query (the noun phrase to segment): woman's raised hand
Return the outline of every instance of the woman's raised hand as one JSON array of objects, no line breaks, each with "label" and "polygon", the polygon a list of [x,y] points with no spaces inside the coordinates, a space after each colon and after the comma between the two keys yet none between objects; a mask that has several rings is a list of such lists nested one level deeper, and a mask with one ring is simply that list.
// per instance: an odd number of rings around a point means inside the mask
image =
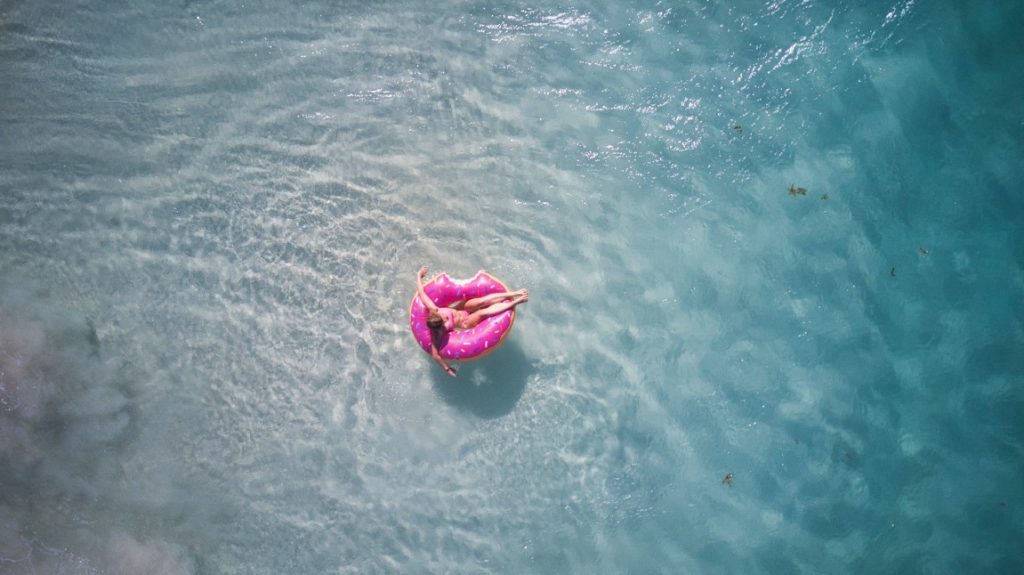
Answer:
[{"label": "woman's raised hand", "polygon": [[428,270],[428,269],[425,265],[423,268],[422,266],[418,272],[418,278],[423,278],[426,274]]}]

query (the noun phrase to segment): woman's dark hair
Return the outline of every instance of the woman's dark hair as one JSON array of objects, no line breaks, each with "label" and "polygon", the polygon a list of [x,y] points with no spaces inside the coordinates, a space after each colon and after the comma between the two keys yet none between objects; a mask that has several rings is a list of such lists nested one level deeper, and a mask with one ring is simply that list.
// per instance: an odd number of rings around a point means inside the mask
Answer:
[{"label": "woman's dark hair", "polygon": [[433,311],[428,317],[426,321],[427,326],[432,329],[437,329],[443,327],[444,321],[441,315]]}]

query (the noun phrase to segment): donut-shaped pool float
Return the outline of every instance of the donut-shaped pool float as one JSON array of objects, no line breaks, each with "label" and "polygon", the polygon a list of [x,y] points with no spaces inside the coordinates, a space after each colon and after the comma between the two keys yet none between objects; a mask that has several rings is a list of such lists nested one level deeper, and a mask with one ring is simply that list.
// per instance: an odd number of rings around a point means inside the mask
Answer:
[{"label": "donut-shaped pool float", "polygon": [[[472,329],[464,330],[458,329],[445,333],[438,343],[438,351],[443,359],[467,361],[480,358],[499,346],[511,329],[515,316],[513,308],[484,319]],[[424,285],[424,291],[438,307],[445,307],[489,294],[509,291],[504,284],[485,271],[479,271],[473,278],[466,280],[451,279],[446,273],[442,273]],[[426,353],[430,354],[432,333],[426,322],[429,311],[418,295],[414,295],[410,307],[410,327],[417,342]]]}]

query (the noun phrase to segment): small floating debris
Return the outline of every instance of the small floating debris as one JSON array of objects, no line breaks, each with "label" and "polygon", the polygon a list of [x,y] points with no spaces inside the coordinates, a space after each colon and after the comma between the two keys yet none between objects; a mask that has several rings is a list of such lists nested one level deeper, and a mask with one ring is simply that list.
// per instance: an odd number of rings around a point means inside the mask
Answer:
[{"label": "small floating debris", "polygon": [[734,475],[731,471],[730,473],[726,473],[721,483],[726,486],[731,488],[733,483]]},{"label": "small floating debris", "polygon": [[733,130],[738,133],[742,133],[743,129],[741,125],[737,124],[735,124],[731,126]]},{"label": "small floating debris", "polygon": [[829,199],[829,195],[826,191],[826,193],[823,193],[820,198],[822,200],[827,200]]},{"label": "small floating debris", "polygon": [[800,195],[801,196],[806,196],[807,190],[801,187],[795,187],[792,183],[788,191],[789,191],[789,195],[794,196]]},{"label": "small floating debris", "polygon": [[925,255],[926,257],[929,253],[928,250],[923,247],[919,247],[918,250],[921,255]]}]

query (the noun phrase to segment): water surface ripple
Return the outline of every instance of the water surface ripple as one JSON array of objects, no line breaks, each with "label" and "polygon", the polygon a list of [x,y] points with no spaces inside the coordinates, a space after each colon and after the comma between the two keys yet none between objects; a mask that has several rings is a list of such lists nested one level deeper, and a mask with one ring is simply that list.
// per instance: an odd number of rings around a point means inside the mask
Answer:
[{"label": "water surface ripple", "polygon": [[[0,6],[0,492],[0,573],[1019,573],[1022,532],[1024,245],[1020,227],[1024,8],[899,0],[846,8],[815,1],[708,3],[310,2],[286,6],[265,2],[102,3],[85,0],[61,5],[16,1]],[[468,277],[481,267],[532,293],[504,347],[450,379],[417,350],[405,322],[419,266]]]}]

